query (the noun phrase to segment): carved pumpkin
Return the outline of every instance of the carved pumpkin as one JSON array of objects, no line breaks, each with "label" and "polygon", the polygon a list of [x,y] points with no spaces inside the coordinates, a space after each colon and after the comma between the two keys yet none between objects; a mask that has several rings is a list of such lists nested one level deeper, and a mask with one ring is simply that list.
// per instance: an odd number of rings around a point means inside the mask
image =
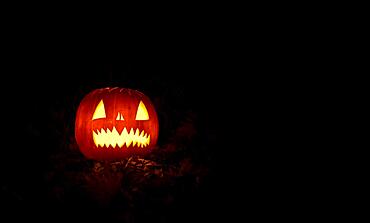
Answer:
[{"label": "carved pumpkin", "polygon": [[77,112],[75,124],[75,136],[80,150],[87,158],[99,160],[110,160],[121,159],[133,155],[141,155],[150,152],[157,141],[159,128],[157,115],[154,107],[148,97],[138,91],[130,89],[129,88],[105,88],[94,90],[84,97],[79,106]]}]

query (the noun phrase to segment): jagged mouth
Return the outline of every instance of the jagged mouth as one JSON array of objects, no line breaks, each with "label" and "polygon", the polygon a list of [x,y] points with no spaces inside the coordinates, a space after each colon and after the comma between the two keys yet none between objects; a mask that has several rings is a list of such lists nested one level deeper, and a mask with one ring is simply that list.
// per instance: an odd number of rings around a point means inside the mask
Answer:
[{"label": "jagged mouth", "polygon": [[124,128],[120,134],[114,126],[111,131],[108,127],[105,131],[102,127],[99,132],[99,130],[93,131],[93,141],[97,147],[106,147],[106,148],[110,147],[114,148],[116,147],[123,148],[125,145],[127,148],[136,146],[139,147],[144,148],[148,146],[150,142],[150,134],[145,133],[144,129],[141,131],[137,128],[135,131],[132,127],[129,132]]}]

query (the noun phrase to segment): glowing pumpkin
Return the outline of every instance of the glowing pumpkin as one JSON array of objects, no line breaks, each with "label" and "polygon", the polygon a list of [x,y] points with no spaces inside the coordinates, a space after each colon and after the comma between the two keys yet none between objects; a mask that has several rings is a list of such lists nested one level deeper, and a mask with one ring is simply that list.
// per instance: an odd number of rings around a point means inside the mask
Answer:
[{"label": "glowing pumpkin", "polygon": [[149,98],[139,91],[125,88],[103,88],[92,91],[85,96],[78,107],[75,124],[75,137],[80,150],[87,158],[99,160],[110,160],[121,159],[133,155],[141,155],[150,152],[157,142],[159,128],[157,115],[154,107]]}]

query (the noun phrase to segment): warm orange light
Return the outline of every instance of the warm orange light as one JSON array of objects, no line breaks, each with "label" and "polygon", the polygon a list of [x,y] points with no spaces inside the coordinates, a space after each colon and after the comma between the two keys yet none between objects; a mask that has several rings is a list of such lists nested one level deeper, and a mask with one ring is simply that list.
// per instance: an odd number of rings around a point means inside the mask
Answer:
[{"label": "warm orange light", "polygon": [[82,100],[77,110],[75,121],[75,137],[80,150],[86,158],[98,160],[120,160],[135,155],[143,155],[152,152],[155,148],[158,139],[159,129],[159,124],[157,114],[154,105],[148,97],[141,92],[133,89],[114,87],[107,87],[93,90],[86,95]]},{"label": "warm orange light", "polygon": [[127,148],[131,146],[134,147],[137,143],[137,146],[143,148],[149,145],[150,141],[150,135],[149,135],[143,131],[142,129],[141,134],[139,129],[137,127],[136,132],[132,127],[129,133],[125,127],[121,133],[120,134],[114,126],[112,130],[108,129],[104,130],[103,128],[99,131],[98,129],[97,132],[93,131],[93,138],[94,142],[97,147],[108,147],[110,146],[114,148],[117,147],[122,148],[125,144]]},{"label": "warm orange light", "polygon": [[143,102],[141,100],[138,106],[136,117],[135,121],[136,120],[149,120],[149,117],[148,112]]},{"label": "warm orange light", "polygon": [[93,120],[101,118],[106,118],[106,116],[104,104],[102,99],[97,106],[93,115],[92,121]]},{"label": "warm orange light", "polygon": [[124,120],[123,116],[119,111],[116,118],[116,120]]}]

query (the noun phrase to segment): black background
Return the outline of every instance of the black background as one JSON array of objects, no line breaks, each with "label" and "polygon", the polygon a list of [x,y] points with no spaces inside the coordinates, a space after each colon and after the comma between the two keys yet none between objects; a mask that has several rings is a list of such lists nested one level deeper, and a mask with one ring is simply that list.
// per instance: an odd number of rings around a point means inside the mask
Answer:
[{"label": "black background", "polygon": [[[108,39],[105,46],[97,46],[95,41],[87,41],[83,38],[65,40],[61,37],[36,36],[30,39],[25,39],[17,35],[18,41],[12,40],[7,47],[6,56],[2,63],[3,89],[2,108],[4,140],[1,162],[1,205],[6,207],[3,212],[12,219],[24,218],[46,219],[53,221],[60,219],[92,219],[98,215],[81,216],[69,206],[73,206],[73,199],[61,206],[56,206],[46,193],[49,188],[45,181],[45,175],[50,165],[50,158],[53,154],[60,153],[63,133],[62,125],[73,126],[74,116],[79,102],[85,94],[94,89],[109,86],[117,86],[138,89],[153,99],[159,101],[166,116],[176,120],[165,120],[160,113],[160,123],[167,121],[167,129],[161,129],[159,144],[164,144],[179,122],[188,111],[196,115],[198,120],[197,129],[201,144],[209,151],[208,159],[209,175],[201,191],[182,201],[167,214],[177,221],[211,219],[225,215],[229,203],[224,203],[224,199],[235,198],[235,189],[241,185],[235,185],[233,176],[244,164],[236,160],[246,145],[247,131],[234,128],[237,123],[247,119],[243,114],[248,107],[248,100],[235,100],[243,89],[238,86],[239,82],[233,79],[245,75],[239,72],[236,76],[233,69],[234,64],[232,52],[222,48],[218,41],[210,40],[211,36],[203,37],[192,36],[179,38],[169,36],[156,39],[147,39],[142,37],[134,43],[129,40],[117,45],[110,44]],[[234,147],[235,140],[228,137],[237,133],[238,139],[245,142],[239,147]],[[66,119],[61,121],[60,114]],[[23,213],[14,216],[14,212]]]},{"label": "black background", "polygon": [[[81,24],[70,27],[57,28],[33,27],[28,24],[7,36],[4,46],[2,65],[2,113],[3,125],[1,165],[1,202],[4,212],[12,218],[22,217],[52,220],[76,218],[94,220],[80,215],[68,207],[72,202],[60,207],[53,206],[45,193],[47,187],[44,178],[52,154],[60,152],[61,136],[56,130],[63,122],[56,118],[60,113],[65,114],[67,125],[71,126],[79,102],[85,94],[94,89],[109,86],[117,86],[138,89],[150,97],[159,101],[167,117],[179,119],[189,111],[198,117],[197,129],[201,145],[206,147],[209,154],[208,166],[211,171],[200,193],[183,200],[182,204],[168,211],[174,222],[223,219],[229,221],[237,216],[248,218],[254,216],[269,217],[279,206],[277,197],[283,196],[280,191],[284,173],[278,173],[277,166],[285,165],[275,159],[281,154],[272,145],[278,142],[277,132],[285,129],[277,127],[282,120],[278,117],[284,104],[284,98],[279,96],[286,90],[279,83],[286,81],[282,76],[272,74],[278,71],[285,71],[276,52],[276,39],[272,43],[267,33],[259,34],[255,32],[247,38],[242,37],[240,28],[222,23],[209,24],[205,21],[194,26],[185,23],[181,26],[175,22],[161,29],[155,23],[117,36],[115,32],[119,27],[86,27]],[[167,120],[168,129],[161,129],[158,144],[164,144],[179,120]],[[160,113],[160,125],[165,121]],[[14,211],[22,214],[14,215]]]}]

